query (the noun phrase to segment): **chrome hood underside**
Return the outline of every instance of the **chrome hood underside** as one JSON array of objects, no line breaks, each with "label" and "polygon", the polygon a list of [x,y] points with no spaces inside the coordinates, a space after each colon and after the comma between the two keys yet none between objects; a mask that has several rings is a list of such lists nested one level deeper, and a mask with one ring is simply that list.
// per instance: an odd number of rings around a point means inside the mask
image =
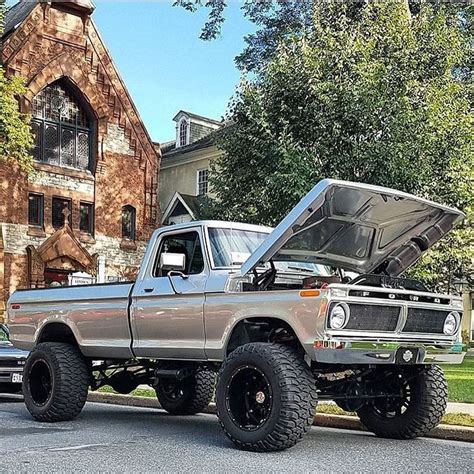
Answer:
[{"label": "chrome hood underside", "polygon": [[377,186],[326,179],[320,182],[306,195],[241,267],[241,274],[245,275],[270,260],[303,261],[319,263],[361,273],[384,273],[391,276],[399,275],[411,265],[429,248],[452,229],[464,216],[460,211],[402,192]]}]

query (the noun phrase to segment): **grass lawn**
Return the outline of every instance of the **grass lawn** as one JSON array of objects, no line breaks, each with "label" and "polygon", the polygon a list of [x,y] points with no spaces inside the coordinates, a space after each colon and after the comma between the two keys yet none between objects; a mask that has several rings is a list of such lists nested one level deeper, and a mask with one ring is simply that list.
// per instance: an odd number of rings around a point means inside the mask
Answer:
[{"label": "grass lawn", "polygon": [[462,365],[443,365],[442,367],[448,381],[448,389],[449,401],[454,402],[459,402],[474,403],[474,357],[470,356],[471,357],[466,356]]}]

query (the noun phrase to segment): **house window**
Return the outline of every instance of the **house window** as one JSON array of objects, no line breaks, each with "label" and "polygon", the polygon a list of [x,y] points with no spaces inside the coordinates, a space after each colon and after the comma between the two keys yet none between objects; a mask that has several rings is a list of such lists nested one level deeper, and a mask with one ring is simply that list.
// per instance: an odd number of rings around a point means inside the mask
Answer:
[{"label": "house window", "polygon": [[70,199],[61,198],[57,197],[53,197],[52,202],[52,224],[54,228],[59,228],[63,226],[65,222],[66,218],[69,225],[72,229],[72,204]]},{"label": "house window", "polygon": [[28,225],[43,227],[44,219],[44,199],[43,195],[38,194],[30,193],[28,197]]},{"label": "house window", "polygon": [[199,170],[197,173],[197,193],[199,196],[202,195],[206,195],[208,192],[208,176],[209,172],[207,168],[203,170]]},{"label": "house window", "polygon": [[122,208],[122,238],[128,240],[134,241],[136,238],[136,211],[133,206],[127,205]]},{"label": "house window", "polygon": [[73,92],[64,81],[56,81],[43,89],[33,100],[32,108],[33,116],[31,125],[34,138],[34,145],[32,151],[33,157],[38,161],[60,166],[71,167],[81,169],[89,169],[91,165],[91,155],[92,121]]},{"label": "house window", "polygon": [[188,136],[188,123],[186,119],[182,119],[180,122],[179,127],[179,147],[184,146],[188,144],[189,143]]},{"label": "house window", "polygon": [[89,203],[81,202],[80,205],[80,231],[88,234],[92,235],[94,231],[94,209],[93,204]]}]

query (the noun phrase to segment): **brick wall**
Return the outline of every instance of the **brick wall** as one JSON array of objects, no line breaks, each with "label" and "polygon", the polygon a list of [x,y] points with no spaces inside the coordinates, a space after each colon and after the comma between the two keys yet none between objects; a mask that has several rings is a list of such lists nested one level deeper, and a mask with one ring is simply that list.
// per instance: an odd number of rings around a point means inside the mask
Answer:
[{"label": "brick wall", "polygon": [[[160,158],[118,73],[108,52],[86,10],[69,9],[67,2],[39,2],[19,26],[3,41],[1,55],[7,74],[24,76],[28,85],[27,92],[20,100],[21,111],[31,114],[33,97],[45,87],[58,79],[65,81],[87,106],[94,117],[93,164],[90,171],[63,168],[42,163],[35,163],[36,175],[28,177],[21,173],[17,167],[0,163],[0,227],[2,231],[4,249],[0,249],[0,297],[3,291],[3,301],[14,288],[29,286],[26,247],[32,244],[36,249],[55,232],[51,220],[51,205],[54,195],[72,200],[72,230],[88,253],[102,255],[106,261],[106,274],[115,277],[132,276],[136,272],[151,233],[157,226],[159,213],[155,189]],[[44,229],[28,227],[28,196],[30,192],[44,194]],[[122,208],[126,204],[136,208],[137,241],[132,245],[124,246],[122,240]],[[95,208],[95,232],[93,236],[81,235],[79,228],[81,201],[93,203]]]}]

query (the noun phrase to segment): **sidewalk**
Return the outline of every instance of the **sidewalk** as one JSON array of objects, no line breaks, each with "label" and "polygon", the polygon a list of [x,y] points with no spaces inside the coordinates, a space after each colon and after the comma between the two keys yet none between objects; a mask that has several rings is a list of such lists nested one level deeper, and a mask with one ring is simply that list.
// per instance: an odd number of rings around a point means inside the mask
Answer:
[{"label": "sidewalk", "polygon": [[461,413],[468,414],[472,416],[474,416],[474,404],[470,403],[460,403],[448,402],[446,413]]},{"label": "sidewalk", "polygon": [[[460,403],[448,402],[446,413],[453,413],[460,414],[458,413],[467,414],[474,416],[474,404],[468,403]],[[318,404],[320,405],[327,404],[336,404],[332,401],[320,401]]]}]

